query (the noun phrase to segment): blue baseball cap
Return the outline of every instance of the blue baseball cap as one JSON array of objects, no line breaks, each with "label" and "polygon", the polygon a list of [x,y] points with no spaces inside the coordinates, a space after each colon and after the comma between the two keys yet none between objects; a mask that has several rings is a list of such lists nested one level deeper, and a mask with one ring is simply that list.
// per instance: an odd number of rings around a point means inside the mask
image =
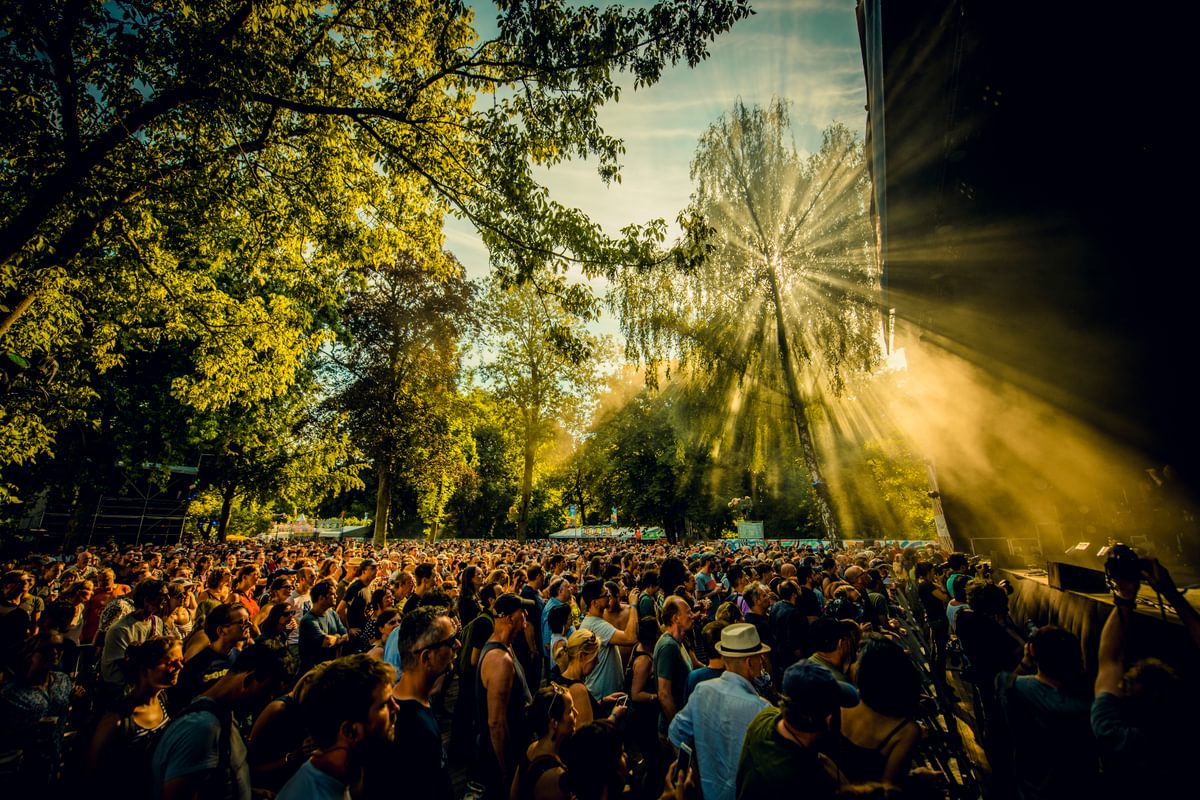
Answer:
[{"label": "blue baseball cap", "polygon": [[855,706],[861,701],[856,688],[849,684],[837,680],[827,668],[811,661],[803,661],[789,667],[784,673],[782,681],[782,691],[790,707],[795,708],[805,716],[815,718],[827,716],[838,708]]}]

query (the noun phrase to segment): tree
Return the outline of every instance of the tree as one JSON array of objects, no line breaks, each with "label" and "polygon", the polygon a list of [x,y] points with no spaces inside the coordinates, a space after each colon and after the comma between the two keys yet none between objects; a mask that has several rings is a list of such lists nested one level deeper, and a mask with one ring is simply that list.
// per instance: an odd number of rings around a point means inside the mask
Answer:
[{"label": "tree", "polygon": [[233,507],[239,498],[251,499],[261,504],[280,503],[294,514],[299,510],[313,510],[324,497],[363,486],[359,476],[365,465],[352,446],[344,417],[321,407],[316,401],[316,388],[309,379],[283,396],[248,407],[234,406],[196,416],[189,427],[192,446],[200,452],[201,489],[214,492],[220,501],[215,533],[218,539],[225,540]]},{"label": "tree", "polygon": [[[1,0],[0,107],[6,126],[0,159],[0,360],[20,370],[57,363],[78,376],[70,360],[109,370],[121,342],[151,349],[162,339],[193,343],[194,370],[174,387],[178,396],[202,410],[279,396],[294,381],[307,357],[327,341],[349,270],[386,263],[395,252],[408,252],[424,263],[436,262],[442,246],[441,221],[449,209],[481,230],[498,271],[519,279],[550,262],[576,261],[593,274],[649,257],[662,234],[662,222],[629,228],[614,242],[581,213],[554,202],[533,176],[535,166],[594,156],[605,180],[617,179],[621,143],[600,128],[597,110],[619,94],[616,72],[629,72],[638,87],[655,82],[668,64],[703,60],[709,40],[749,14],[748,0],[701,0],[633,9],[497,0],[498,36],[481,41],[474,31],[472,10],[462,0],[214,0],[200,4],[188,0]],[[39,391],[5,399],[0,416],[0,467],[49,451],[80,386],[35,379]]]},{"label": "tree", "polygon": [[480,389],[468,393],[466,400],[471,410],[474,459],[470,460],[468,473],[448,505],[448,511],[458,535],[482,538],[513,538],[517,529],[509,514],[519,493],[518,477],[522,466],[522,455],[517,431],[505,416],[505,411],[500,401]]},{"label": "tree", "polygon": [[691,228],[693,243],[709,251],[699,267],[681,273],[626,271],[609,300],[620,313],[631,351],[655,366],[667,353],[708,376],[706,396],[722,403],[721,413],[740,419],[743,430],[760,425],[749,413],[770,407],[769,398],[749,403],[758,394],[784,398],[826,535],[836,539],[838,531],[811,429],[813,414],[820,414],[816,394],[841,391],[847,370],[869,368],[878,357],[873,328],[877,312],[873,299],[875,276],[866,201],[867,180],[861,144],[842,124],[826,128],[820,150],[806,158],[794,149],[786,105],[778,100],[765,109],[738,104],[703,134],[690,170],[696,187],[687,217],[698,220]]},{"label": "tree", "polygon": [[453,494],[455,480],[463,476],[471,443],[463,403],[456,390],[460,369],[459,339],[472,326],[474,287],[465,278],[461,265],[448,254],[440,254],[436,264],[426,264],[404,253],[388,267],[372,271],[364,288],[351,294],[343,311],[346,339],[330,351],[329,381],[335,389],[331,406],[347,414],[354,441],[371,458],[376,479],[375,541],[382,546],[388,537],[392,496],[395,481],[408,481],[417,494],[419,510],[432,538],[439,534],[445,505]]},{"label": "tree", "polygon": [[674,543],[682,532],[687,499],[681,491],[687,467],[682,440],[676,435],[663,400],[644,392],[600,423],[586,449],[585,458],[597,468],[597,493],[606,503],[617,507],[626,518],[643,524],[662,523],[670,541]]},{"label": "tree", "polygon": [[506,404],[517,431],[523,455],[517,525],[518,539],[526,538],[535,467],[539,450],[550,438],[556,422],[581,430],[588,403],[598,385],[597,357],[602,343],[584,329],[585,320],[572,313],[560,300],[564,287],[560,278],[555,292],[540,292],[534,284],[506,287],[496,280],[491,283],[482,306],[485,339],[481,344],[490,357],[480,372],[493,393]]}]

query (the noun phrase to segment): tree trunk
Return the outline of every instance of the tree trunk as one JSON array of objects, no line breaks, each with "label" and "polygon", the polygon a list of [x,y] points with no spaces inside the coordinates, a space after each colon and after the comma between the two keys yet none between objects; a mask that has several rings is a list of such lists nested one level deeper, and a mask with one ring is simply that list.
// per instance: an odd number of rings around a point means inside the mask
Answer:
[{"label": "tree trunk", "polygon": [[378,547],[386,547],[388,526],[390,514],[391,470],[391,463],[377,463],[378,479],[375,514],[376,514],[373,538],[373,546]]},{"label": "tree trunk", "polygon": [[775,264],[769,264],[767,270],[774,308],[777,342],[783,374],[794,421],[805,465],[808,470],[815,493],[817,508],[827,542],[839,543],[841,539],[826,484],[820,471],[816,448],[805,413],[805,407],[793,366],[782,310],[782,300],[778,276]]},{"label": "tree trunk", "polygon": [[218,541],[222,542],[226,541],[228,524],[231,514],[232,504],[236,494],[236,484],[230,484],[223,489],[222,494],[222,504],[218,524],[217,535]]},{"label": "tree trunk", "polygon": [[535,432],[532,415],[527,413],[526,418],[524,445],[524,462],[522,480],[517,532],[518,540],[523,541],[527,538],[529,511],[532,488],[532,480],[535,454],[534,439]]}]

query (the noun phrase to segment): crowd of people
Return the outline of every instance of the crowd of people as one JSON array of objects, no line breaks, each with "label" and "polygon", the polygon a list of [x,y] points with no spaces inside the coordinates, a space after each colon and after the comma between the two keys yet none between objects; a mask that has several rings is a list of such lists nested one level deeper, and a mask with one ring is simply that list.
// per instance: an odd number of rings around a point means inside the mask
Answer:
[{"label": "crowd of people", "polygon": [[[467,796],[519,800],[614,800],[619,797],[742,800],[780,796],[945,796],[948,784],[918,756],[929,732],[924,705],[955,693],[948,676],[957,671],[977,692],[983,739],[1000,792],[1031,800],[1083,791],[1086,798],[1170,785],[1181,776],[1190,739],[1179,723],[1189,690],[1176,667],[1150,657],[1129,663],[1137,581],[1118,581],[1089,684],[1079,638],[1055,625],[1019,625],[1009,618],[1006,589],[965,556],[929,546],[826,550],[764,546],[736,549],[722,543],[399,542],[385,548],[319,541],[249,542],[159,548],[130,546],[27,555],[6,565],[0,581],[0,781],[16,791],[52,796],[104,785],[120,796],[164,798],[376,798],[406,795],[441,800]],[[1200,619],[1156,561],[1144,571],[1200,646]]]}]

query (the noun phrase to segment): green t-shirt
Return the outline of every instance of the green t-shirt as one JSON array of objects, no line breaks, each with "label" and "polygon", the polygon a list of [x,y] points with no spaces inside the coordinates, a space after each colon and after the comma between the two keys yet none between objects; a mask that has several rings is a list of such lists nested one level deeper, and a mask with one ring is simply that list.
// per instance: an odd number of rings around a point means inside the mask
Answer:
[{"label": "green t-shirt", "polygon": [[[692,667],[689,657],[676,639],[665,632],[656,643],[652,656],[655,676],[671,681],[671,693],[676,711],[681,710],[687,699],[687,679]],[[665,734],[669,725],[669,720],[660,713],[659,718],[659,730]]]},{"label": "green t-shirt", "polygon": [[833,797],[836,791],[836,782],[826,770],[816,748],[806,748],[782,736],[776,728],[782,713],[782,709],[771,707],[763,710],[752,720],[744,741],[737,773],[737,800],[747,800],[792,794],[799,787],[803,787],[804,800],[816,800]]}]

